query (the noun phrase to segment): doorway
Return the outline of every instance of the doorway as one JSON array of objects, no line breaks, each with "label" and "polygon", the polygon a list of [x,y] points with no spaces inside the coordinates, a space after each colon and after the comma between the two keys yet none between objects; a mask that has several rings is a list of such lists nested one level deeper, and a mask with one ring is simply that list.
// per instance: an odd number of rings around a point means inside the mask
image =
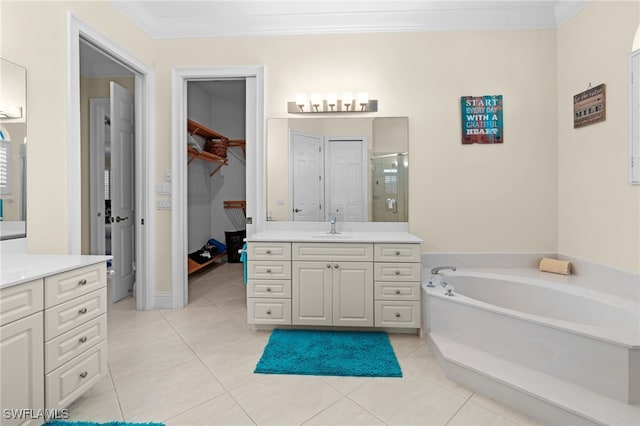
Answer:
[{"label": "doorway", "polygon": [[133,271],[137,285],[137,292],[135,300],[136,309],[141,310],[153,309],[155,305],[154,272],[148,261],[154,257],[154,247],[151,242],[155,236],[153,218],[153,184],[149,178],[153,173],[151,161],[154,157],[153,146],[148,142],[154,138],[150,118],[153,114],[151,99],[153,91],[153,70],[127,51],[99,33],[69,12],[67,21],[68,63],[68,129],[68,177],[67,181],[68,205],[68,254],[88,253],[90,249],[89,212],[89,197],[87,188],[83,193],[83,182],[88,181],[89,162],[87,152],[83,152],[82,143],[83,137],[88,141],[88,119],[82,111],[81,106],[88,105],[88,99],[82,99],[80,94],[81,78],[80,68],[82,56],[80,52],[82,42],[87,44],[112,64],[117,63],[133,76],[134,109],[134,157],[133,195],[136,214],[133,239],[135,266]]},{"label": "doorway", "polygon": [[229,67],[174,69],[172,75],[172,198],[172,290],[170,308],[183,308],[188,302],[188,279],[186,255],[188,251],[188,165],[187,146],[188,142],[187,119],[188,121],[187,90],[188,82],[233,79],[245,79],[246,101],[245,105],[246,131],[245,135],[246,143],[246,208],[246,234],[251,235],[264,229],[266,218],[265,197],[257,197],[258,192],[264,195],[264,66],[243,66],[241,67]]}]

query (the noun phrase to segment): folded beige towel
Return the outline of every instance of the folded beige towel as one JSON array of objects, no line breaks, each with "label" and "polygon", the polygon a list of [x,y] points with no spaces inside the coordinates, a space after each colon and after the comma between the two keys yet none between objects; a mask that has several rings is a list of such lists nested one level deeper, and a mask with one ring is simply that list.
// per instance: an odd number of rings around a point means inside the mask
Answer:
[{"label": "folded beige towel", "polygon": [[540,262],[539,267],[540,271],[567,275],[571,274],[572,264],[568,261],[564,261],[555,259],[547,258],[543,258]]}]

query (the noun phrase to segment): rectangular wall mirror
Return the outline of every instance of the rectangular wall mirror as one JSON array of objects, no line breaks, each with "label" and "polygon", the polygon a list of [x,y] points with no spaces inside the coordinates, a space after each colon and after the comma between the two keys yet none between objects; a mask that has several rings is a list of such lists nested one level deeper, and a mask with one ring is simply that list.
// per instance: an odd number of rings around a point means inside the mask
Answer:
[{"label": "rectangular wall mirror", "polygon": [[26,68],[0,57],[0,240],[26,237],[26,140],[27,121],[26,98]]},{"label": "rectangular wall mirror", "polygon": [[315,118],[269,119],[267,125],[266,173],[267,177],[266,187],[267,221],[309,221],[322,222],[334,217],[340,222],[408,222],[408,171],[409,163],[408,140],[408,117],[375,117],[371,118]]}]

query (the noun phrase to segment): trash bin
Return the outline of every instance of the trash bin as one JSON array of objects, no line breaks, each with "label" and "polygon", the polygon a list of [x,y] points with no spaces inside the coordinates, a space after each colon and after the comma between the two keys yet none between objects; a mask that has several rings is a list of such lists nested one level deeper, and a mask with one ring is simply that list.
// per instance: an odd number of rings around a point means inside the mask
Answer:
[{"label": "trash bin", "polygon": [[243,246],[244,242],[244,238],[246,238],[246,230],[242,230],[238,231],[225,231],[225,237],[227,248],[227,259],[228,263],[240,263],[240,255],[239,250],[241,250]]}]

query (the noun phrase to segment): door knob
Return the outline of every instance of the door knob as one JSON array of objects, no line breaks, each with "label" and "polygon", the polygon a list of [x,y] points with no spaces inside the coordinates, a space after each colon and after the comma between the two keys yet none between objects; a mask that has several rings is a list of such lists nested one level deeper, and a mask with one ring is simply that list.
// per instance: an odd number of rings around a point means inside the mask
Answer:
[{"label": "door knob", "polygon": [[120,222],[128,219],[128,217],[125,217],[123,218],[119,216],[116,217],[116,222],[118,223]]},{"label": "door knob", "polygon": [[301,212],[304,210],[296,208],[293,210],[295,213]]}]

